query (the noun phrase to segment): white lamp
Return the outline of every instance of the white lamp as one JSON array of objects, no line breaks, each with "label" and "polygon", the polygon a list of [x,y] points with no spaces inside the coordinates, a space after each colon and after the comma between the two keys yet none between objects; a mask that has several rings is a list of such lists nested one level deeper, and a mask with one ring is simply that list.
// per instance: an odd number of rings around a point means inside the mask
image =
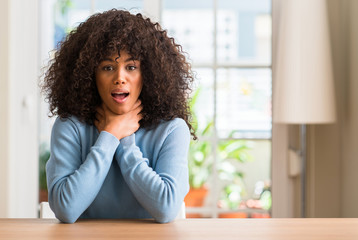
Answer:
[{"label": "white lamp", "polygon": [[292,124],[301,124],[301,186],[302,190],[301,197],[301,216],[305,218],[305,201],[306,148],[306,124],[317,124],[332,123],[336,120],[334,87],[328,22],[327,13],[326,0],[285,0],[281,2],[277,48],[277,53],[275,57],[274,77],[273,106],[273,122],[277,123]]}]

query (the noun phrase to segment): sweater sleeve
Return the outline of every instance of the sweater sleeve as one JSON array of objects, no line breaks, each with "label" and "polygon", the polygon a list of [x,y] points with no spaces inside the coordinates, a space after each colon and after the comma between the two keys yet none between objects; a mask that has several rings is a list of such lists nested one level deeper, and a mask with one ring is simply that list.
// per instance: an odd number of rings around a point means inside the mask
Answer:
[{"label": "sweater sleeve", "polygon": [[111,165],[115,151],[119,144],[119,140],[107,132],[101,132],[98,138],[86,157],[82,157],[81,141],[78,128],[72,120],[68,119],[65,120],[57,119],[52,129],[51,142],[51,156],[46,166],[48,190],[49,194],[49,203],[57,218],[63,222],[72,223],[76,221],[84,211],[88,208],[95,198],[100,190]]},{"label": "sweater sleeve", "polygon": [[185,121],[176,121],[177,125],[172,128],[167,134],[160,151],[154,168],[150,168],[148,159],[144,158],[140,150],[135,143],[135,134],[122,139],[120,150],[116,152],[115,159],[117,160],[125,180],[134,195],[138,201],[153,217],[157,222],[164,223],[172,221],[177,216],[185,196],[189,190],[188,175],[188,167],[187,158],[190,140],[190,133]]}]

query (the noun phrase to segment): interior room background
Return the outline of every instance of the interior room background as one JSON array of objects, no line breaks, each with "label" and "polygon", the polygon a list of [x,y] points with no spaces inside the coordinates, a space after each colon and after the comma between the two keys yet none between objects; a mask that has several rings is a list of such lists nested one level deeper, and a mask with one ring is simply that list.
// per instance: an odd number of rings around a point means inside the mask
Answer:
[{"label": "interior room background", "polygon": [[[0,2],[0,133],[0,217],[37,217],[39,194],[41,187],[41,157],[46,157],[52,120],[46,117],[47,111],[39,92],[38,83],[42,68],[55,49],[58,42],[81,21],[85,20],[90,14],[116,7],[128,8],[133,12],[140,12],[160,22],[169,35],[174,37],[187,53],[197,77],[193,95],[192,108],[197,120],[199,141],[191,146],[190,160],[195,178],[191,184],[193,188],[203,185],[209,189],[202,206],[188,206],[187,213],[197,217],[223,217],[230,213],[238,213],[237,217],[298,217],[300,213],[300,176],[291,176],[288,170],[288,146],[299,147],[298,127],[272,123],[272,87],[275,83],[274,72],[277,38],[281,0],[230,1],[226,0],[199,1],[145,0],[128,1],[60,0],[42,1],[7,0]],[[358,111],[357,107],[358,71],[355,66],[358,62],[357,42],[358,38],[358,2],[354,0],[327,0],[337,108],[337,122],[331,125],[308,126],[307,217],[358,217],[357,159],[358,151]]]}]

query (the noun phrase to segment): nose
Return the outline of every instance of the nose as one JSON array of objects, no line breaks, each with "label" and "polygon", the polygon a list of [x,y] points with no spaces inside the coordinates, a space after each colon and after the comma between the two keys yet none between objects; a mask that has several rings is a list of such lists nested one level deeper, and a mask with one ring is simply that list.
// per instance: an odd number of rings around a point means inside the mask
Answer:
[{"label": "nose", "polygon": [[117,72],[117,73],[114,78],[114,85],[118,85],[122,84],[122,85],[126,83],[125,76],[125,74],[123,70],[118,69]]},{"label": "nose", "polygon": [[114,81],[114,85],[126,84],[125,83],[125,81],[123,80],[117,79]]}]

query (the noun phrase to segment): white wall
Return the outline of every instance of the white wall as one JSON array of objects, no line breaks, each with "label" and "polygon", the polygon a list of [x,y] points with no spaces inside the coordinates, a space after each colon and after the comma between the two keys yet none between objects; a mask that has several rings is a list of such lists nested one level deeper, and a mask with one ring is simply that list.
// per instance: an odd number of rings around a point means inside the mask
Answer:
[{"label": "white wall", "polygon": [[7,165],[8,153],[8,143],[7,139],[9,135],[8,128],[8,104],[7,104],[9,96],[8,95],[9,88],[8,75],[8,47],[9,43],[8,34],[9,33],[8,26],[8,2],[4,1],[1,5],[0,10],[0,72],[0,216],[7,216],[7,209],[6,207],[8,203],[6,195],[8,191],[7,187],[8,176],[7,171],[8,163]]},{"label": "white wall", "polygon": [[344,40],[346,37],[347,29],[345,28],[346,24],[343,18],[347,13],[343,5],[348,1],[327,0],[327,10],[329,21],[333,68],[335,85],[337,121],[333,124],[310,126],[308,134],[309,139],[308,146],[308,162],[307,166],[308,178],[308,217],[341,217],[341,204],[342,196],[341,191],[342,187],[341,176],[341,171],[343,159],[342,148],[343,131],[342,124],[344,120],[344,95],[342,91],[345,85],[347,72],[347,61],[344,48],[345,47]]},{"label": "white wall", "polygon": [[337,101],[337,111],[338,115],[336,124],[316,126],[310,130],[310,149],[309,170],[311,178],[309,180],[309,217],[358,217],[358,103],[358,0],[327,0],[331,34],[334,73]]},{"label": "white wall", "polygon": [[342,206],[341,204],[342,212],[342,217],[358,217],[358,1],[354,0],[347,1],[347,13],[349,19],[347,39],[346,43],[348,47],[347,56],[348,60],[348,64],[347,68],[348,72],[348,78],[345,87],[345,101],[344,103],[345,107],[343,127],[342,148],[343,157],[342,162]]},{"label": "white wall", "polygon": [[38,67],[38,0],[3,0],[0,4],[0,14],[1,18],[0,25],[1,38],[0,47],[1,51],[0,64],[0,112],[1,116],[0,127],[0,217],[37,217],[38,185],[38,154],[37,121]]}]

